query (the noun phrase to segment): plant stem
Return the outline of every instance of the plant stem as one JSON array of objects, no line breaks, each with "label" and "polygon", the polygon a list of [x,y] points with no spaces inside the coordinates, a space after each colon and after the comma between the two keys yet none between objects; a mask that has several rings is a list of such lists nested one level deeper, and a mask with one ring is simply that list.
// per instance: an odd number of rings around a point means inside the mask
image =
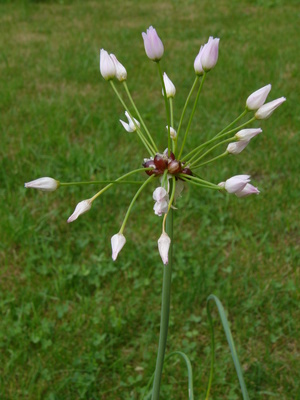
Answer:
[{"label": "plant stem", "polygon": [[160,331],[158,351],[157,356],[155,373],[153,385],[152,396],[152,400],[158,400],[159,398],[161,380],[167,339],[169,320],[170,305],[171,287],[172,261],[173,239],[173,209],[170,209],[167,217],[166,224],[166,232],[169,236],[171,240],[171,243],[168,256],[169,262],[164,267],[162,295],[161,316]]}]

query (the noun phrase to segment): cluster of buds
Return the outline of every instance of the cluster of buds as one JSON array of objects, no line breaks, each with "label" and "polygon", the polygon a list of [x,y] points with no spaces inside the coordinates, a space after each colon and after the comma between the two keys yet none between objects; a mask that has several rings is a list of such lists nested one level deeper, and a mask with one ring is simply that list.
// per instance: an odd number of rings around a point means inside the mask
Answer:
[{"label": "cluster of buds", "polygon": [[147,168],[146,174],[150,176],[153,175],[157,176],[162,175],[166,172],[171,175],[178,176],[179,174],[192,175],[192,172],[188,166],[178,160],[176,160],[173,152],[170,152],[170,155],[168,155],[168,148],[161,154],[157,153],[154,158],[145,158],[143,163],[143,167]]},{"label": "cluster of buds", "polygon": [[[212,138],[200,144],[187,154],[183,153],[186,141],[197,104],[207,73],[216,66],[219,54],[219,38],[209,37],[208,42],[202,45],[194,61],[195,79],[179,119],[178,128],[174,130],[173,102],[176,92],[175,86],[167,74],[161,72],[160,61],[164,54],[164,45],[154,28],[151,25],[147,31],[142,33],[145,51],[149,59],[157,64],[161,82],[166,111],[168,148],[163,152],[159,151],[154,139],[143,120],[132,98],[126,82],[127,78],[127,71],[114,54],[110,54],[102,48],[100,52],[100,72],[104,79],[109,82],[125,110],[125,115],[128,122],[120,121],[125,130],[139,138],[149,155],[142,164],[143,168],[136,169],[112,181],[106,181],[106,186],[89,199],[84,200],[78,203],[72,215],[68,218],[68,222],[73,222],[81,215],[91,209],[93,203],[98,197],[115,184],[120,182],[131,184],[135,182],[125,180],[134,174],[142,172],[146,173],[148,177],[144,182],[135,183],[140,185],[128,208],[119,232],[111,237],[112,255],[113,260],[117,259],[119,253],[126,243],[126,239],[123,232],[134,203],[143,189],[155,179],[159,178],[160,184],[154,191],[153,196],[155,203],[153,208],[156,215],[163,216],[162,233],[158,241],[158,247],[160,255],[164,264],[168,264],[168,256],[171,240],[165,230],[166,218],[171,207],[174,208],[175,202],[183,190],[183,186],[187,183],[200,187],[234,194],[238,197],[244,197],[254,194],[259,194],[259,190],[251,184],[249,175],[236,175],[218,184],[207,181],[198,176],[196,170],[227,155],[237,155],[244,150],[253,138],[262,132],[262,128],[246,128],[251,122],[268,119],[272,114],[286,99],[282,97],[265,104],[272,87],[269,84],[257,90],[247,98],[244,111],[232,122],[228,126],[212,136]],[[63,183],[49,177],[45,177],[26,183],[25,187],[38,189],[44,191],[53,191],[62,186],[82,183]],[[182,135],[182,124],[193,92],[199,85],[186,129]],[[116,80],[121,83],[130,104],[125,101],[114,82]],[[226,143],[226,151],[212,158],[210,153]],[[250,111],[255,115],[249,120],[234,128],[239,121],[246,116]],[[99,184],[105,182],[81,182]]]}]

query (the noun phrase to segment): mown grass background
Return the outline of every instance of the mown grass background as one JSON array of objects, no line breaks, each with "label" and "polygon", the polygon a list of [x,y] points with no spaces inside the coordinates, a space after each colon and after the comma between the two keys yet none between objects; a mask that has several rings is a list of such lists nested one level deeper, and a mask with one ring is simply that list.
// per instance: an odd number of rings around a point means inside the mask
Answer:
[{"label": "mown grass background", "polygon": [[[145,57],[141,34],[150,24],[155,26],[165,45],[162,67],[176,85],[175,118],[178,122],[181,109],[194,78],[193,62],[201,44],[211,35],[221,38],[219,63],[208,76],[188,141],[190,148],[221,129],[242,111],[248,94],[270,82],[273,86],[268,101],[284,95],[288,99],[268,121],[261,122],[262,132],[242,154],[202,168],[201,175],[217,183],[239,173],[248,173],[261,191],[260,195],[242,199],[192,187],[184,192],[175,215],[175,260],[168,351],[182,350],[190,356],[194,369],[196,398],[203,398],[208,378],[210,348],[209,329],[205,306],[209,293],[218,295],[226,308],[251,399],[299,399],[299,114],[299,35],[300,9],[298,0],[142,1],[0,1],[1,132],[0,202],[1,238],[0,346],[1,350],[0,400],[138,399],[154,370],[159,328],[162,264],[157,251],[157,240],[161,232],[161,221],[153,212],[152,187],[147,189],[136,204],[125,232],[127,243],[115,264],[111,261],[110,237],[118,232],[124,213],[137,187],[116,186],[97,201],[91,211],[69,225],[65,222],[79,201],[91,197],[96,187],[69,187],[48,194],[24,189],[23,183],[41,176],[50,176],[63,181],[111,179],[139,166],[146,153],[134,136],[126,133],[118,121],[124,114],[121,106],[99,72],[99,47],[115,53],[128,70],[128,85],[162,151],[165,147],[165,121],[159,80],[154,64]],[[212,392],[212,399],[241,399],[238,382],[221,326],[216,322],[216,368]],[[187,399],[187,385],[184,365],[175,359],[165,366],[161,399]]]}]

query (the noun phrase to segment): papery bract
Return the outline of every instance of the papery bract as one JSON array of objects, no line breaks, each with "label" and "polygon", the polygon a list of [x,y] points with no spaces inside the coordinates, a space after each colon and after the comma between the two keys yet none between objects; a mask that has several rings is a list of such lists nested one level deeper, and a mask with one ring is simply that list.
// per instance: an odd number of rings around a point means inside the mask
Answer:
[{"label": "papery bract", "polygon": [[100,52],[100,70],[101,74],[105,80],[110,80],[114,78],[116,74],[116,70],[115,65],[112,59],[108,53],[108,52],[103,49],[101,49]]},{"label": "papery bract", "polygon": [[158,247],[161,258],[164,264],[167,265],[168,263],[168,255],[171,242],[171,240],[167,233],[163,232],[158,241]]},{"label": "papery bract", "polygon": [[164,53],[164,48],[163,44],[156,31],[151,25],[147,30],[146,34],[143,31],[142,35],[144,42],[145,51],[149,59],[150,59],[157,62],[161,59]]},{"label": "papery bract", "polygon": [[84,200],[80,202],[77,204],[73,213],[68,219],[67,222],[69,223],[74,221],[82,214],[90,210],[92,203],[90,199],[86,200]]},{"label": "papery bract", "polygon": [[110,56],[113,61],[115,67],[116,73],[116,78],[121,82],[126,80],[127,78],[127,72],[124,66],[119,62],[117,58],[114,54],[110,54]]},{"label": "papery bract", "polygon": [[282,103],[286,101],[286,97],[282,97],[277,99],[263,105],[257,110],[255,114],[255,118],[260,120],[263,119],[267,119],[271,116],[275,109],[281,105]]},{"label": "papery bract", "polygon": [[49,177],[44,177],[28,182],[24,184],[25,188],[31,188],[43,191],[55,191],[59,186],[59,181]]},{"label": "papery bract", "polygon": [[119,233],[117,234],[116,234],[111,238],[112,254],[112,258],[114,261],[116,260],[119,253],[125,244],[126,243],[126,239],[123,234]]},{"label": "papery bract", "polygon": [[254,111],[258,109],[264,104],[269,93],[271,89],[271,84],[269,84],[265,86],[256,91],[249,96],[246,102],[246,107],[250,112],[250,110]]}]

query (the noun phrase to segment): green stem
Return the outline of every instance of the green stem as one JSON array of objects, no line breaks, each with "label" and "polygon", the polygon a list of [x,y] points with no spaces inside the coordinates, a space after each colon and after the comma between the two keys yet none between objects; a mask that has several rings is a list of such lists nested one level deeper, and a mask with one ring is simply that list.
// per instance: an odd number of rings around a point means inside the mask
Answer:
[{"label": "green stem", "polygon": [[188,124],[184,137],[180,152],[178,156],[178,158],[179,160],[181,156],[184,148],[188,132],[189,132],[190,126],[195,112],[198,101],[203,85],[206,76],[205,72],[204,74],[201,81],[197,94],[193,107],[192,112],[190,116]]},{"label": "green stem", "polygon": [[170,128],[170,112],[167,95],[165,86],[162,72],[161,67],[159,62],[157,62],[158,69],[162,85],[164,96],[165,106],[166,114],[168,129],[168,156],[170,156],[171,147]]},{"label": "green stem", "polygon": [[183,120],[187,107],[188,104],[192,94],[199,79],[199,78],[198,74],[195,79],[191,89],[186,100],[182,113],[180,119],[179,125],[177,131],[176,141],[175,146],[175,153],[174,153],[176,156],[177,144],[179,134],[182,124]]},{"label": "green stem", "polygon": [[60,182],[60,186],[69,186],[82,185],[86,185],[103,184],[141,184],[145,181],[121,181],[119,182],[114,180],[112,181],[93,181],[75,182]]},{"label": "green stem", "polygon": [[168,256],[169,261],[167,265],[164,266],[162,296],[161,315],[160,332],[158,350],[157,356],[155,373],[153,385],[152,396],[152,400],[158,400],[159,398],[161,380],[167,339],[169,320],[170,305],[171,287],[172,263],[173,235],[173,209],[170,210],[167,216],[166,225],[166,232],[169,236],[171,240],[171,243]]},{"label": "green stem", "polygon": [[[195,166],[196,169],[199,165],[197,165],[198,162],[208,154],[216,148],[221,145],[227,143],[234,141],[236,139],[233,137],[222,141],[218,143],[214,146],[212,147],[194,161],[191,163],[189,163],[189,167]],[[223,156],[223,153],[222,154]]]},{"label": "green stem", "polygon": [[232,122],[222,130],[214,136],[217,137],[219,137],[221,135],[226,131],[229,129],[236,123],[246,115],[248,111],[249,110],[245,109],[240,116],[239,116]]},{"label": "green stem", "polygon": [[123,83],[125,90],[132,105],[139,119],[139,120],[148,136],[152,144],[152,145],[156,152],[158,152],[157,146],[156,145],[154,141],[141,116],[133,100],[127,85],[125,80]]},{"label": "green stem", "polygon": [[217,160],[218,159],[223,158],[223,157],[228,155],[229,154],[227,150],[225,152],[207,161],[193,167],[193,171],[194,170],[200,167],[208,164]]}]

